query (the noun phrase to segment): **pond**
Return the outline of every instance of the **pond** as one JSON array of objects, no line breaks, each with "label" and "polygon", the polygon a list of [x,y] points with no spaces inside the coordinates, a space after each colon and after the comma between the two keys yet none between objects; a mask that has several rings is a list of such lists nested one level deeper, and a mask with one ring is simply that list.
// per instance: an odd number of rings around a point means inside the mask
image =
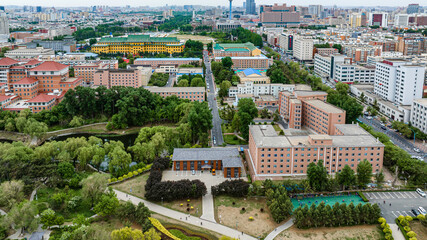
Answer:
[{"label": "pond", "polygon": [[85,137],[87,140],[90,136],[94,136],[99,138],[103,140],[104,143],[110,141],[114,140],[115,141],[121,141],[124,145],[126,150],[129,146],[133,146],[136,139],[138,135],[138,133],[127,134],[125,135],[109,134],[89,133],[77,133],[73,134],[59,135],[48,139],[47,141],[64,141],[68,139],[69,138],[74,138]]},{"label": "pond", "polygon": [[356,207],[360,202],[363,206],[365,203],[360,196],[356,195],[339,194],[341,195],[333,196],[327,196],[309,197],[305,197],[302,199],[296,199],[294,198],[290,200],[292,201],[294,208],[294,210],[300,206],[303,207],[307,204],[309,208],[313,203],[317,206],[323,201],[326,205],[330,205],[331,207],[337,202],[340,204],[344,203],[347,204],[353,203]]},{"label": "pond", "polygon": [[[77,138],[84,137],[87,139],[92,136],[97,137],[103,140],[104,143],[111,141],[121,141],[124,145],[125,149],[126,149],[131,146],[133,146],[135,141],[138,136],[138,133],[126,134],[127,135],[108,134],[76,133],[74,134],[59,135],[48,139],[47,141],[64,141],[68,139],[69,138]],[[100,165],[100,170],[103,171],[108,171],[108,168],[110,160],[108,156],[106,155],[103,162]],[[137,164],[136,162],[132,162],[129,166],[130,167]]]}]

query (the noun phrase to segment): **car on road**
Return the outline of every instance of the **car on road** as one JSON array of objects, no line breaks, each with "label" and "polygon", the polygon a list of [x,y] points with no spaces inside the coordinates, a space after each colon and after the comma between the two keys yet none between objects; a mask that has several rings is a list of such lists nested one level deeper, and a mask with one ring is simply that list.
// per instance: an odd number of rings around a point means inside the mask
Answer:
[{"label": "car on road", "polygon": [[417,187],[416,192],[423,197],[426,197],[426,195],[424,191],[422,191],[419,187],[418,189]]},{"label": "car on road", "polygon": [[384,126],[381,126],[381,129],[386,130],[388,129]]},{"label": "car on road", "polygon": [[366,119],[371,120],[373,119],[372,116],[367,116]]},{"label": "car on road", "polygon": [[411,209],[411,212],[416,216],[420,215],[420,212],[416,209]]},{"label": "car on road", "polygon": [[421,151],[417,148],[413,148],[414,151],[418,153]]}]

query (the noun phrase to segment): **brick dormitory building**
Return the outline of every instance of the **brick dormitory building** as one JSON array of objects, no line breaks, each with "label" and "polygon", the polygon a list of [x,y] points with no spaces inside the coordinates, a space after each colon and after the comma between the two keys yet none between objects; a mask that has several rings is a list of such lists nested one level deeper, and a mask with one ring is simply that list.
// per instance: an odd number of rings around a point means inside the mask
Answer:
[{"label": "brick dormitory building", "polygon": [[37,113],[43,110],[50,110],[63,99],[66,91],[80,86],[82,82],[82,78],[69,77],[69,66],[51,61],[42,62],[35,60],[31,60],[27,62],[21,62],[8,58],[2,58],[0,61],[0,84],[3,88],[0,92],[0,98],[1,102],[0,109],[10,111],[14,111],[19,112],[26,109],[30,109],[33,113]]},{"label": "brick dormitory building", "polygon": [[173,163],[173,170],[178,171],[188,171],[195,170],[199,171],[204,170],[206,171],[217,170],[223,171],[224,177],[231,178],[238,178],[242,176],[242,170],[243,166],[242,161],[237,148],[175,148],[174,150],[172,159]]},{"label": "brick dormitory building", "polygon": [[279,106],[281,117],[289,122],[289,129],[284,129],[284,135],[280,135],[271,125],[250,125],[249,130],[249,148],[246,154],[249,168],[252,179],[259,180],[268,178],[275,179],[280,179],[285,176],[291,176],[306,175],[308,164],[322,160],[329,174],[334,174],[340,172],[346,164],[356,171],[358,163],[366,159],[371,163],[374,173],[379,172],[383,167],[384,145],[357,124],[345,124],[345,111],[326,102],[327,93],[323,92],[307,91],[295,91],[290,93],[285,91],[280,93]]}]

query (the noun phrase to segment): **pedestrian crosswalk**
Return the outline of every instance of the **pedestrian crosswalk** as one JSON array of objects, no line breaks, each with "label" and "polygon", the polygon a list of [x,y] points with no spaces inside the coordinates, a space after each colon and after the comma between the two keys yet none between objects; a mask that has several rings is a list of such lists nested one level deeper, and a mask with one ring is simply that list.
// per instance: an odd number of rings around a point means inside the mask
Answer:
[{"label": "pedestrian crosswalk", "polygon": [[402,192],[368,192],[364,193],[365,196],[370,199],[407,199],[420,198],[424,198],[414,191],[404,191]]},{"label": "pedestrian crosswalk", "polygon": [[396,218],[400,216],[400,215],[405,216],[417,217],[410,211],[390,211]]}]

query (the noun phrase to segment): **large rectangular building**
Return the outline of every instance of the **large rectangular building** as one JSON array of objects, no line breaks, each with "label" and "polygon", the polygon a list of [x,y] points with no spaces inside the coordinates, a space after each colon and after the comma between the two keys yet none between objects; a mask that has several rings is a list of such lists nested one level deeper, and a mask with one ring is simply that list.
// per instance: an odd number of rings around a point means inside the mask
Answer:
[{"label": "large rectangular building", "polygon": [[424,99],[418,99],[414,100],[412,105],[411,112],[411,116],[410,120],[412,125],[413,126],[421,130],[422,132],[427,133],[427,99],[423,98]]},{"label": "large rectangular building", "polygon": [[153,93],[157,94],[165,98],[169,96],[176,96],[181,99],[186,99],[192,101],[197,101],[201,102],[205,101],[205,88],[203,87],[148,87],[146,89]]},{"label": "large rectangular building", "polygon": [[187,171],[196,170],[200,171],[205,170],[205,171],[218,170],[223,171],[224,177],[229,178],[238,178],[242,177],[242,170],[243,166],[241,158],[237,148],[190,148],[192,149],[184,148],[175,148],[174,150],[172,159],[173,163],[173,170],[178,171]]},{"label": "large rectangular building", "polygon": [[[261,55],[250,57],[231,57],[233,63],[232,68],[236,70],[240,70],[250,68],[262,70],[264,70],[268,69],[269,65],[269,60],[266,56],[261,54]],[[214,60],[218,62],[222,61],[222,57],[216,57]]]},{"label": "large rectangular building", "polygon": [[248,43],[217,43],[213,48],[213,53],[214,57],[246,57],[257,56],[261,55],[261,51],[250,42],[246,42]]},{"label": "large rectangular building", "polygon": [[154,70],[155,69],[162,65],[171,65],[180,66],[186,64],[190,64],[196,62],[200,65],[202,64],[202,59],[198,58],[136,58],[134,62],[135,65],[151,66]]},{"label": "large rectangular building", "polygon": [[298,25],[300,22],[300,13],[296,11],[296,7],[292,5],[292,6],[287,7],[286,4],[281,5],[275,4],[273,5],[261,5],[260,8],[260,19],[261,23],[266,24],[273,24],[277,26],[281,26],[285,27],[289,25]]},{"label": "large rectangular building", "polygon": [[150,78],[152,74],[152,68],[137,67],[136,69],[98,69],[94,74],[93,86],[105,86],[108,88],[115,86],[124,86],[138,88],[138,87],[147,86]]},{"label": "large rectangular building", "polygon": [[318,134],[320,135],[296,135],[285,132],[284,136],[279,135],[271,125],[253,125],[249,126],[249,148],[247,154],[250,173],[253,180],[262,180],[267,178],[280,180],[285,176],[293,176],[306,175],[309,164],[322,160],[329,174],[334,174],[338,173],[348,164],[355,172],[359,163],[365,159],[371,163],[374,174],[381,170],[383,165],[384,145],[377,139],[357,125],[335,125],[335,135]]},{"label": "large rectangular building", "polygon": [[141,52],[160,53],[166,52],[170,54],[182,52],[184,49],[185,43],[180,41],[175,37],[151,37],[148,35],[130,35],[126,37],[111,37],[103,38],[96,44],[92,45],[91,50],[96,53],[120,53],[137,54]]},{"label": "large rectangular building", "polygon": [[374,89],[374,93],[378,95],[382,98],[392,102],[404,105],[411,105],[414,99],[422,98],[423,90],[423,86],[425,78],[425,67],[418,65],[409,65],[409,62],[399,59],[388,59],[376,64],[375,78]]},{"label": "large rectangular building", "polygon": [[313,39],[307,39],[299,38],[294,40],[294,43],[293,56],[297,59],[301,61],[304,61],[313,60],[313,48],[314,46]]}]

